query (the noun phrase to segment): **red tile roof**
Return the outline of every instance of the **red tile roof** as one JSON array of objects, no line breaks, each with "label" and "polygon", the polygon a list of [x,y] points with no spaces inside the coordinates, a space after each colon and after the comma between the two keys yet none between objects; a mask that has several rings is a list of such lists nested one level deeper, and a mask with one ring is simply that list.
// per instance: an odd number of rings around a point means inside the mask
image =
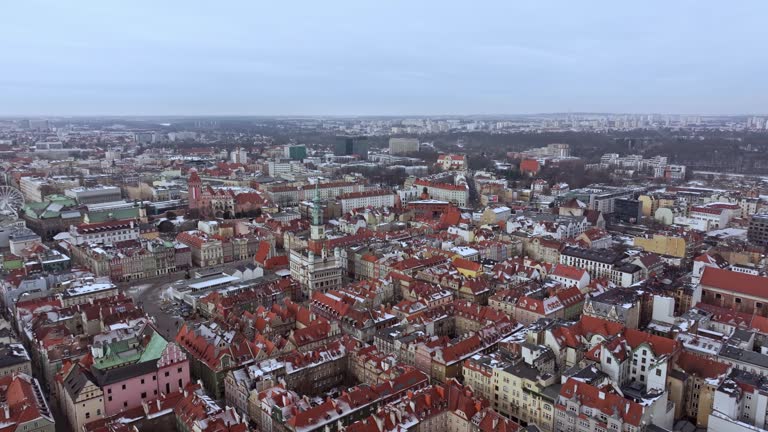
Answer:
[{"label": "red tile roof", "polygon": [[454,266],[457,268],[464,269],[471,271],[476,272],[480,271],[482,267],[480,263],[468,260],[463,258],[455,257],[452,261]]},{"label": "red tile roof", "polygon": [[[583,406],[590,407],[594,410],[598,410],[608,416],[620,415],[623,421],[636,427],[640,426],[643,413],[643,406],[607,389],[601,389],[586,383],[585,384],[570,377],[560,390],[560,396],[568,399],[572,399],[576,398],[577,403]],[[563,405],[558,404],[558,409],[564,409]]]},{"label": "red tile roof", "polygon": [[768,278],[711,267],[706,267],[701,278],[700,284],[704,286],[760,298],[768,298]]},{"label": "red tile roof", "polygon": [[655,356],[670,355],[679,350],[679,342],[665,337],[653,335],[645,332],[629,328],[625,331],[624,336],[629,344],[634,350],[643,344],[648,344],[651,348]]},{"label": "red tile roof", "polygon": [[579,281],[587,273],[586,270],[571,266],[563,264],[557,264],[552,271],[552,275],[564,278]]},{"label": "red tile roof", "polygon": [[445,183],[432,182],[428,180],[418,179],[413,183],[418,186],[423,186],[435,188],[440,189],[456,191],[466,191],[468,186],[462,185],[456,185]]},{"label": "red tile roof", "polygon": [[539,162],[533,159],[524,159],[520,164],[519,170],[523,173],[536,173],[540,170],[540,166]]},{"label": "red tile roof", "polygon": [[697,376],[705,379],[710,378],[715,378],[727,374],[730,368],[729,364],[720,362],[716,360],[695,354],[684,350],[677,358],[676,366],[688,374]]}]

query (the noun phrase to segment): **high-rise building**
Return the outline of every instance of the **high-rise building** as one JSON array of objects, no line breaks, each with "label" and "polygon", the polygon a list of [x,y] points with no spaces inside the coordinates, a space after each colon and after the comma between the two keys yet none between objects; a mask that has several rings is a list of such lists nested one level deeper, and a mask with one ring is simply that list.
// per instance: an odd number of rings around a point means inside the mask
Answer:
[{"label": "high-rise building", "polygon": [[347,136],[337,136],[334,152],[334,155],[339,156],[349,156],[356,155],[361,159],[366,160],[368,156],[368,142],[366,137],[362,136],[355,137]]},{"label": "high-rise building", "polygon": [[34,120],[29,120],[29,128],[36,131],[47,131],[51,130],[51,126],[49,121],[45,119],[32,119]]},{"label": "high-rise building", "polygon": [[768,246],[768,213],[759,213],[761,214],[756,214],[751,217],[747,234],[749,241],[761,246]]},{"label": "high-rise building", "polygon": [[392,155],[413,153],[419,151],[419,140],[415,138],[390,138],[389,143],[389,150]]},{"label": "high-rise building", "polygon": [[237,163],[245,165],[248,163],[247,151],[242,148],[238,147],[230,153],[230,159],[232,163]]},{"label": "high-rise building", "polygon": [[284,157],[293,160],[300,160],[298,161],[304,160],[307,156],[306,145],[286,145],[284,148]]}]

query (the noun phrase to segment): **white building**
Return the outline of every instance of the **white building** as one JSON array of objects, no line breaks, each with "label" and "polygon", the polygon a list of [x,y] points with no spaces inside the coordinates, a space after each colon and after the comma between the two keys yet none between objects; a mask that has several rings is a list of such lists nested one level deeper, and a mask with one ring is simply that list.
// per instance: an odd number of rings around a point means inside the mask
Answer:
[{"label": "white building", "polygon": [[300,250],[290,250],[290,267],[291,277],[299,282],[303,292],[306,297],[311,299],[311,294],[316,291],[323,292],[341,289],[342,285],[342,276],[343,270],[341,261],[340,250],[337,248],[332,256],[325,256],[322,254],[316,254],[309,250]]},{"label": "white building", "polygon": [[590,280],[589,273],[583,269],[562,264],[557,264],[553,270],[549,277],[567,287],[576,287],[582,290],[589,284]]},{"label": "white building", "polygon": [[453,203],[460,207],[466,207],[469,199],[469,189],[467,185],[455,185],[444,183],[436,183],[420,179],[413,183],[419,188],[425,188],[430,198],[438,200],[448,201]]},{"label": "white building", "polygon": [[338,198],[342,208],[342,213],[346,213],[354,209],[373,207],[371,208],[390,207],[394,207],[397,199],[397,195],[391,191],[383,190],[372,190],[368,191],[353,192],[340,195]]},{"label": "white building", "polygon": [[438,157],[437,164],[439,166],[444,170],[453,170],[462,171],[467,169],[467,158],[465,155],[451,154],[443,154]]},{"label": "white building", "polygon": [[721,432],[725,431],[742,432],[751,432],[757,430],[766,430],[768,426],[768,396],[766,392],[767,384],[764,377],[742,371],[736,370],[716,390],[713,403],[713,410],[709,417],[708,430]]},{"label": "white building", "polygon": [[69,235],[74,245],[81,245],[85,243],[91,243],[112,244],[118,242],[138,239],[140,234],[139,228],[138,224],[133,221],[108,221],[98,223],[74,225],[70,226]]},{"label": "white building", "polygon": [[707,230],[725,228],[733,217],[741,215],[741,208],[738,204],[718,203],[712,203],[705,206],[692,207],[689,213],[689,218],[702,221],[705,225]]},{"label": "white building", "polygon": [[274,177],[278,177],[282,175],[288,175],[299,172],[304,172],[305,168],[303,164],[299,161],[295,161],[288,159],[277,159],[268,161],[268,172],[269,176]]},{"label": "white building", "polygon": [[21,177],[19,181],[20,190],[27,201],[42,202],[45,196],[60,190],[79,186],[79,179],[71,177],[55,177],[51,178],[29,177]]},{"label": "white building", "polygon": [[9,234],[9,247],[11,253],[18,256],[22,256],[22,251],[42,242],[41,237],[26,227],[20,227]]},{"label": "white building", "polygon": [[247,151],[244,149],[239,147],[232,151],[230,155],[230,159],[232,163],[237,163],[245,165],[248,163]]}]

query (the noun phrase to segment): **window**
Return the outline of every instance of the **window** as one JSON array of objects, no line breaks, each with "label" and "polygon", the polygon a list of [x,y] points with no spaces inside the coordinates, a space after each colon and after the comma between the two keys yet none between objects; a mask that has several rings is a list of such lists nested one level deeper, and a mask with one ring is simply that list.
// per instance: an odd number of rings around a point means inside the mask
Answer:
[{"label": "window", "polygon": [[656,368],[656,376],[660,376],[659,377],[663,374],[662,373],[660,368]]},{"label": "window", "polygon": [[735,303],[740,304],[741,302],[741,298],[736,297],[735,300],[734,298]]},{"label": "window", "polygon": [[125,400],[123,404],[124,408],[127,408],[128,404],[127,400],[126,402]]},{"label": "window", "polygon": [[87,419],[91,418],[90,417],[90,412],[86,412],[85,417]]},{"label": "window", "polygon": [[111,397],[113,396],[109,396],[108,398],[108,402],[109,400],[111,402],[113,398]]},{"label": "window", "polygon": [[126,386],[124,383],[122,386],[122,390],[126,390]]},{"label": "window", "polygon": [[99,416],[101,415],[101,410],[102,409],[98,408],[97,409],[96,415],[100,415]]},{"label": "window", "polygon": [[146,392],[142,392],[141,394],[141,398],[144,399],[147,397],[147,393]]},{"label": "window", "polygon": [[763,305],[761,304],[763,303],[757,302],[755,304],[755,308],[762,308]]},{"label": "window", "polygon": [[606,360],[607,364],[611,364],[612,362],[612,361],[611,357],[607,357]]},{"label": "window", "polygon": [[141,384],[145,384],[145,379],[141,379]]},{"label": "window", "polygon": [[165,373],[165,377],[169,377],[169,373],[167,370]]}]

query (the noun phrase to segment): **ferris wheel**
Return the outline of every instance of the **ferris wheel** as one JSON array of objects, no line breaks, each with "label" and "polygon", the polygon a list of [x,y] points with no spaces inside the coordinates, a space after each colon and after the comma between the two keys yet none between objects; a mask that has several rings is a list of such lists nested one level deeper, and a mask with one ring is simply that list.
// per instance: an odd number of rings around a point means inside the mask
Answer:
[{"label": "ferris wheel", "polygon": [[10,186],[4,185],[0,187],[0,214],[7,215],[13,215],[18,218],[18,212],[19,212],[24,204],[24,198],[22,193],[17,189]]}]

